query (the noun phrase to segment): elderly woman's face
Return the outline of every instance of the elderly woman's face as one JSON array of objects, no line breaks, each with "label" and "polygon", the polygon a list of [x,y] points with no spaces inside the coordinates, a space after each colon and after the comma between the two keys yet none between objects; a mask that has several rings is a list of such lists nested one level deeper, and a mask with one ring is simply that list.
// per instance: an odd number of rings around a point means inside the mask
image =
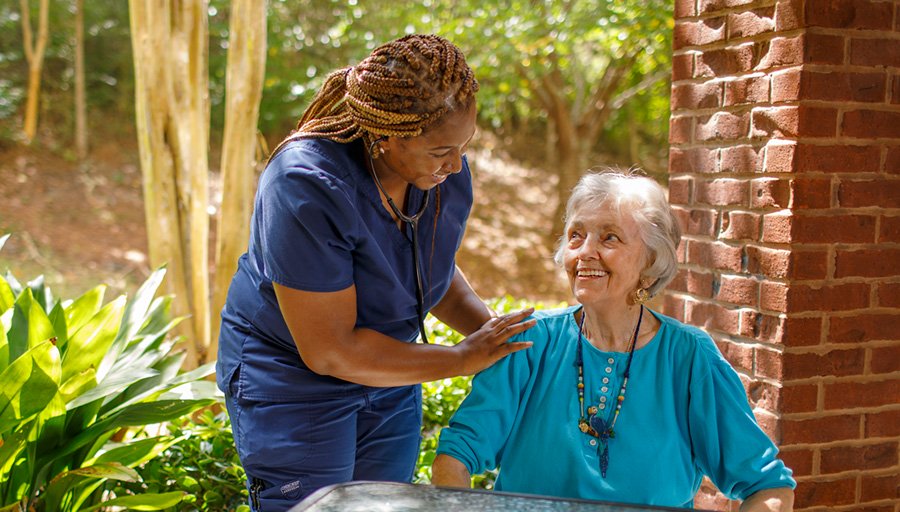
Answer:
[{"label": "elderly woman's face", "polygon": [[622,215],[608,205],[600,205],[587,203],[578,208],[568,223],[562,256],[563,262],[574,296],[583,305],[621,305],[627,303],[629,295],[638,287],[645,261],[645,247],[640,235],[638,224],[628,213],[627,207],[622,209]]}]

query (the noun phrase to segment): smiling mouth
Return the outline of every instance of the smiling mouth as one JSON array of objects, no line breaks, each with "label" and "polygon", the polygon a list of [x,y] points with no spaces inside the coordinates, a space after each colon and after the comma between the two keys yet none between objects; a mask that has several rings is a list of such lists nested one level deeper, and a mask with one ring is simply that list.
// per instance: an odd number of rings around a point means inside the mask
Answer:
[{"label": "smiling mouth", "polygon": [[596,269],[580,269],[576,271],[576,277],[604,277],[608,275],[608,272],[602,270]]}]

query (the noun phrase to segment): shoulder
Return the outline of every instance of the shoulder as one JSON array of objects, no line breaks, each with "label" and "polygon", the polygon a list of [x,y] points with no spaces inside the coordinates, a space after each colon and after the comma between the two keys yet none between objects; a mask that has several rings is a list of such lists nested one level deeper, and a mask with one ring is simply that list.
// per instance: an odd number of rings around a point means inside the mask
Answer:
[{"label": "shoulder", "polygon": [[268,164],[263,176],[265,178],[267,174],[276,179],[282,176],[315,176],[321,180],[335,184],[354,185],[362,165],[360,157],[358,144],[354,143],[343,144],[325,139],[300,139],[288,143]]},{"label": "shoulder", "polygon": [[663,339],[670,350],[678,354],[680,358],[692,360],[694,369],[706,372],[710,371],[712,367],[720,365],[731,367],[718,348],[711,336],[701,328],[686,324],[674,318],[655,312],[653,314],[660,320],[663,333]]},{"label": "shoulder", "polygon": [[516,336],[523,340],[532,341],[539,348],[545,347],[553,343],[553,341],[573,330],[578,330],[573,328],[574,322],[572,318],[573,313],[581,306],[579,305],[569,307],[535,311],[530,317],[536,321],[535,326]]}]

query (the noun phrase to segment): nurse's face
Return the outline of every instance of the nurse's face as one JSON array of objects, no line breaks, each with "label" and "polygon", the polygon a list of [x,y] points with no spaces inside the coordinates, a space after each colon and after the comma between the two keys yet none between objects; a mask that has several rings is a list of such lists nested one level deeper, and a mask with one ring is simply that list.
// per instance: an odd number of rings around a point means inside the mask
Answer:
[{"label": "nurse's face", "polygon": [[422,190],[428,190],[444,182],[449,175],[457,173],[462,169],[462,159],[476,130],[476,106],[473,100],[469,107],[450,112],[434,126],[430,127],[419,136],[411,137],[390,137],[380,143],[383,152],[376,161],[376,167],[381,167],[381,172],[389,175],[381,177],[383,181],[396,177]]}]

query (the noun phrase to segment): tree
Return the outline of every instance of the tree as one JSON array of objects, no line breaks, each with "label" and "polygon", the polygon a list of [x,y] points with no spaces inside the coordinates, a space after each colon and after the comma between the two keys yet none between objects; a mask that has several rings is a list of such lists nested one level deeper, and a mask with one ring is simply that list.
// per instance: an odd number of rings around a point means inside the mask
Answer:
[{"label": "tree", "polygon": [[208,5],[206,0],[129,0],[135,71],[136,121],[143,181],[144,198],[151,265],[168,264],[170,278],[166,284],[175,296],[177,314],[191,314],[185,332],[188,336],[186,366],[193,367],[209,358],[208,350],[210,339],[208,246],[209,229],[208,200],[209,91],[208,74]]},{"label": "tree", "polygon": [[39,6],[39,19],[37,36],[35,37],[32,31],[30,6],[28,0],[19,0],[22,13],[22,26],[24,51],[29,69],[27,98],[24,122],[24,135],[26,143],[30,144],[36,135],[37,127],[42,73],[44,57],[47,45],[49,29],[49,0],[41,0]]},{"label": "tree", "polygon": [[[238,257],[246,250],[249,233],[249,223],[254,189],[256,136],[266,63],[266,2],[257,0],[232,0],[231,10],[226,81],[226,104],[221,166],[223,189],[222,205],[217,227],[215,271],[212,306],[212,314],[216,315],[223,308],[231,278],[236,269]],[[211,353],[218,339],[218,322],[212,322]]]},{"label": "tree", "polygon": [[74,68],[75,96],[75,138],[76,152],[79,160],[86,159],[88,147],[85,87],[84,50],[84,0],[75,0],[75,64]]}]

